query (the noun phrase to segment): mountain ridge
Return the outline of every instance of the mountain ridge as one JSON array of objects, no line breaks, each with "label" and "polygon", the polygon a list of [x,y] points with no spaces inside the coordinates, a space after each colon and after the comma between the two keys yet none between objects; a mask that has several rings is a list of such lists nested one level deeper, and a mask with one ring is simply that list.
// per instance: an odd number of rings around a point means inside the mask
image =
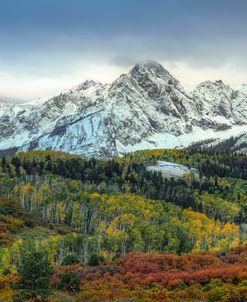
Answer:
[{"label": "mountain ridge", "polygon": [[0,106],[0,150],[15,148],[19,150],[42,149],[51,149],[80,154],[85,156],[102,158],[122,155],[128,152],[147,148],[151,149],[169,147],[187,147],[209,139],[217,142],[223,137],[229,140],[232,135],[238,136],[246,131],[247,119],[247,95],[244,84],[240,90],[236,90],[220,81],[205,81],[199,84],[190,92],[159,63],[151,61],[146,63],[137,64],[127,73],[122,75],[110,84],[103,84],[97,81],[89,80],[64,91],[56,96],[46,99],[24,104],[9,104]]}]

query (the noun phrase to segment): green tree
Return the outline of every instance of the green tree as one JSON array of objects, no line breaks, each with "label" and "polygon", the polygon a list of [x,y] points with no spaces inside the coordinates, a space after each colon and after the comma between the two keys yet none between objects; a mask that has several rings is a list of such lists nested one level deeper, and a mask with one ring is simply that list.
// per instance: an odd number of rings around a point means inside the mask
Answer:
[{"label": "green tree", "polygon": [[80,280],[78,276],[73,272],[69,272],[62,274],[60,278],[62,279],[61,280],[58,285],[58,289],[62,290],[63,291],[68,291],[72,292],[79,291],[80,289]]},{"label": "green tree", "polygon": [[99,263],[104,261],[104,257],[100,256],[94,254],[94,255],[91,256],[88,263],[90,266],[95,266],[99,265]]},{"label": "green tree", "polygon": [[47,301],[46,299],[50,293],[50,275],[53,273],[46,253],[37,251],[31,251],[23,256],[23,260],[21,264],[16,268],[20,276],[20,280],[13,285],[17,291],[14,297],[14,302],[21,302],[29,299],[33,299],[34,301],[38,301],[43,302]]},{"label": "green tree", "polygon": [[80,262],[78,258],[74,255],[70,255],[66,256],[63,260],[63,261],[61,265],[64,266],[76,264]]}]

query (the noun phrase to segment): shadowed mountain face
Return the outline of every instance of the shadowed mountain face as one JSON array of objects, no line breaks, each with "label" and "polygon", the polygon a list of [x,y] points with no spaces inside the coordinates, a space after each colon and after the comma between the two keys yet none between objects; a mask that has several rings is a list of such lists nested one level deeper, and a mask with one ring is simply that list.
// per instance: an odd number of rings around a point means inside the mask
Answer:
[{"label": "shadowed mountain face", "polygon": [[[93,81],[87,81],[52,98],[41,101],[17,105],[0,102],[0,150],[17,148],[18,150],[41,149],[52,149],[81,154],[86,156],[103,158],[117,156],[133,150],[150,148],[173,147],[184,147],[204,141],[217,144],[229,139],[234,136],[241,139],[241,145],[247,141],[245,133],[247,129],[247,94],[245,84],[237,91],[220,81],[213,82],[209,81],[201,83],[191,92],[186,91],[179,82],[161,65],[155,62],[150,62],[146,64],[136,64],[128,74],[122,75],[111,84],[106,85]],[[235,139],[234,150],[238,150],[237,139]],[[227,149],[228,144],[224,144]]]}]

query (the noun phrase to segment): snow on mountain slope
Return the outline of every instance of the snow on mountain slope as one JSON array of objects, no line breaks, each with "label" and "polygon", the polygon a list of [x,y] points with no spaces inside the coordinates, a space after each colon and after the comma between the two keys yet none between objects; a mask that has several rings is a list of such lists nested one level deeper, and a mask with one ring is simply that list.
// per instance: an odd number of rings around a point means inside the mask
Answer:
[{"label": "snow on mountain slope", "polygon": [[247,118],[247,95],[242,91],[233,89],[220,81],[212,82],[208,81],[200,84],[192,91],[183,88],[181,84],[160,64],[153,62],[143,64],[137,64],[126,74],[122,75],[110,85],[106,85],[93,81],[87,81],[47,100],[39,100],[32,103],[19,105],[9,105],[0,107],[0,149],[16,147],[23,150],[34,149],[52,149],[81,154],[86,156],[109,157],[120,155],[133,150],[148,148],[173,147],[184,147],[205,139],[211,139],[218,140],[223,137],[228,138],[235,133],[246,132]]},{"label": "snow on mountain slope", "polygon": [[193,92],[193,98],[199,105],[201,112],[202,117],[219,122],[226,125],[239,124],[246,124],[246,118],[247,116],[245,112],[247,107],[247,95],[242,92],[244,91],[233,90],[230,86],[226,85],[220,80],[215,82],[207,81],[202,83],[197,86]]},{"label": "snow on mountain slope", "polygon": [[215,119],[216,121],[220,121],[224,123],[229,124],[233,122],[232,101],[231,103],[232,97],[232,93],[233,93],[232,89],[221,81],[211,82],[212,81],[207,81],[198,85],[193,92],[194,99],[198,104],[201,111],[201,115],[209,119]]},{"label": "snow on mountain slope", "polygon": [[0,100],[0,108],[2,108],[6,106],[7,106],[8,103],[4,102],[5,101]]},{"label": "snow on mountain slope", "polygon": [[58,121],[62,119],[83,111],[90,106],[94,106],[104,100],[105,86],[99,83],[87,81],[84,83],[77,86],[72,89],[53,97],[41,104],[36,102],[17,105],[9,105],[0,109],[0,149],[4,149],[14,147],[19,147],[34,140],[43,135],[52,131]]},{"label": "snow on mountain slope", "polygon": [[[47,135],[36,142],[35,148],[40,149],[45,147],[53,149],[57,146],[64,151],[70,151],[82,153],[86,155],[94,153],[98,156],[109,153],[109,146],[107,153],[105,146],[110,145],[102,142],[109,142],[111,145],[112,153],[117,155],[125,152],[124,146],[130,146],[126,149],[132,149],[136,144],[149,139],[153,134],[166,132],[171,133],[176,136],[186,133],[191,132],[190,121],[193,117],[194,106],[193,101],[188,97],[179,84],[161,65],[151,63],[144,65],[136,65],[127,75],[123,75],[109,86],[108,94],[103,104],[101,113],[97,121],[91,117],[80,122],[80,132],[81,140],[74,140],[75,123],[68,125],[65,135],[58,134],[51,140],[51,135]],[[98,151],[99,147],[104,151]],[[95,137],[99,141],[94,141]],[[95,151],[89,151],[94,148]]]},{"label": "snow on mountain slope", "polygon": [[208,149],[216,151],[224,151],[228,150],[229,151],[236,152],[247,153],[247,127],[246,125],[244,126],[234,126],[230,129],[221,133],[221,135],[217,136],[214,135],[205,137],[204,135],[203,140],[194,141],[190,142],[189,148],[192,149]]},{"label": "snow on mountain slope", "polygon": [[65,125],[55,127],[52,132],[41,137],[37,140],[22,147],[22,150],[35,149],[47,149],[60,150],[77,154],[83,154],[94,157],[112,157],[117,155],[116,153],[115,140],[111,139],[111,135],[108,128],[107,128],[104,110],[100,107],[93,110],[87,110],[82,114],[78,115],[74,122],[73,119]]},{"label": "snow on mountain slope", "polygon": [[185,174],[183,173],[190,173],[190,169],[186,166],[180,165],[175,163],[163,161],[157,161],[155,165],[151,166],[147,166],[147,170],[149,171],[153,171],[160,172],[164,175],[168,176],[169,177],[181,177]]},{"label": "snow on mountain slope", "polygon": [[243,93],[247,95],[247,84],[243,84],[239,86],[239,88],[238,86],[236,90],[241,91],[239,92]]}]

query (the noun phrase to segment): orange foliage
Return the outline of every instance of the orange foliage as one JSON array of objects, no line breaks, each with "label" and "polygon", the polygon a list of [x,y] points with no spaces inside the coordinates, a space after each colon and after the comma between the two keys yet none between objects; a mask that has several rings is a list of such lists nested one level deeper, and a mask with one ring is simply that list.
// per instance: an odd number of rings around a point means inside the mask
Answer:
[{"label": "orange foliage", "polygon": [[[227,254],[201,253],[191,253],[180,256],[173,254],[151,254],[132,253],[115,261],[109,261],[93,267],[83,266],[79,264],[70,266],[61,267],[53,277],[52,286],[55,288],[60,279],[60,275],[69,271],[73,271],[81,278],[81,290],[77,297],[79,301],[112,301],[116,298],[124,301],[129,299],[135,297],[136,301],[188,301],[192,298],[207,301],[207,297],[215,295],[215,286],[212,285],[205,293],[202,288],[209,285],[215,280],[219,283],[221,287],[217,289],[233,299],[237,296],[241,298],[245,297],[246,293],[247,284],[243,283],[247,278],[247,266],[246,262],[247,252],[247,246],[233,250]],[[233,290],[234,286],[239,288]]]}]

